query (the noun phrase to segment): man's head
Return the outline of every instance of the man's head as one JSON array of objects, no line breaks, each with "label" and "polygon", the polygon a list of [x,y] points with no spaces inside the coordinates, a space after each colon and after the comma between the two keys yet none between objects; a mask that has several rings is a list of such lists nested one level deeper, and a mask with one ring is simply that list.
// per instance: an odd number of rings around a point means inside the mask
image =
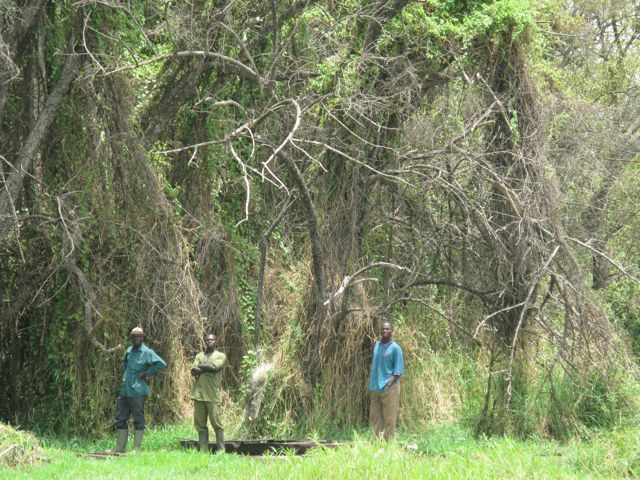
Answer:
[{"label": "man's head", "polygon": [[217,344],[217,336],[214,334],[210,333],[206,335],[205,336],[204,341],[206,350],[210,352],[211,351],[215,350],[215,348]]},{"label": "man's head", "polygon": [[144,339],[144,332],[142,328],[142,327],[137,326],[132,329],[130,334],[131,336],[131,340],[134,347],[141,345]]},{"label": "man's head", "polygon": [[385,321],[381,324],[380,329],[380,334],[382,343],[388,343],[392,338],[393,330],[393,326],[391,322],[389,321]]}]

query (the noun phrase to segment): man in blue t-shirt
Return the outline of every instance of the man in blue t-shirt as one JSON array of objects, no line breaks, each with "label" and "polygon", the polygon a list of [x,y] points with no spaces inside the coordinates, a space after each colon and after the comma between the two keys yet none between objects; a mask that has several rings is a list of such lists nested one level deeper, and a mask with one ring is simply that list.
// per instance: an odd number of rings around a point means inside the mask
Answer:
[{"label": "man in blue t-shirt", "polygon": [[403,352],[399,345],[392,339],[393,327],[391,322],[385,320],[380,329],[380,340],[374,343],[369,385],[370,397],[370,425],[376,437],[380,437],[382,433],[386,441],[391,440],[395,434],[396,425],[399,408],[400,390],[399,378],[404,372]]}]

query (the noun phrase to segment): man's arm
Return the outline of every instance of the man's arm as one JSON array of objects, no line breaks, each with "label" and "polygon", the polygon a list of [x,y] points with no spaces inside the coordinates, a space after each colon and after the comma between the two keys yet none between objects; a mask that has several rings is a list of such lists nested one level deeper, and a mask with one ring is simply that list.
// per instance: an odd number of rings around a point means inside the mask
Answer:
[{"label": "man's arm", "polygon": [[226,361],[226,357],[224,354],[220,354],[210,363],[201,363],[196,367],[202,370],[202,372],[207,372],[214,373],[222,369]]},{"label": "man's arm", "polygon": [[192,376],[197,378],[202,372],[202,371],[199,367],[200,359],[200,354],[198,354],[195,359],[192,365],[190,372]]},{"label": "man's arm", "polygon": [[154,377],[161,369],[167,368],[167,363],[158,355],[154,351],[150,349],[148,352],[149,357],[148,358],[147,363],[149,366],[147,369],[139,374],[139,378],[145,378],[145,377],[149,379]]},{"label": "man's arm", "polygon": [[214,365],[202,363],[195,367],[202,372],[201,373],[207,372],[208,373],[214,373],[218,370],[215,365]]}]

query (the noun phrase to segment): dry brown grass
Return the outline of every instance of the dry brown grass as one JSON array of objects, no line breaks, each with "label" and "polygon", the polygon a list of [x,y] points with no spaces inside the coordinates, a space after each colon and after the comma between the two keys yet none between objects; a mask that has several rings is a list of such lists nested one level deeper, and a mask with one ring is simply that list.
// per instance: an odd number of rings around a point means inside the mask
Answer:
[{"label": "dry brown grass", "polygon": [[439,424],[456,421],[463,400],[463,395],[460,389],[462,382],[459,372],[455,370],[455,366],[448,357],[434,352],[427,344],[425,335],[410,325],[406,325],[396,334],[396,340],[403,348],[405,360],[405,378],[402,384],[401,397],[401,421],[406,425],[415,428],[425,427],[431,424]]}]

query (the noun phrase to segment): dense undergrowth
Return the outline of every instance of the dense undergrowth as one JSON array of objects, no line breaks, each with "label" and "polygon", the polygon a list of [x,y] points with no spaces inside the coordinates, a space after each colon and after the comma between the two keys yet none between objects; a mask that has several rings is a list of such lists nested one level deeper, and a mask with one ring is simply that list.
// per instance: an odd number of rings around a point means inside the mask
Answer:
[{"label": "dense undergrowth", "polygon": [[[640,292],[638,285],[639,134],[637,5],[632,2],[476,0],[376,1],[282,1],[104,2],[65,0],[9,0],[0,5],[0,337],[0,419],[40,433],[100,439],[111,431],[123,352],[132,326],[143,325],[149,343],[170,365],[153,382],[146,414],[155,429],[190,417],[190,364],[206,331],[215,330],[229,361],[223,373],[225,425],[239,436],[285,437],[365,428],[368,407],[367,380],[371,348],[380,319],[392,319],[407,361],[402,393],[401,426],[407,436],[453,422],[476,434],[564,440],[590,437],[591,432],[633,425],[639,410]],[[270,363],[259,420],[248,428],[244,409],[252,371]],[[363,457],[378,451],[364,442]]]}]

